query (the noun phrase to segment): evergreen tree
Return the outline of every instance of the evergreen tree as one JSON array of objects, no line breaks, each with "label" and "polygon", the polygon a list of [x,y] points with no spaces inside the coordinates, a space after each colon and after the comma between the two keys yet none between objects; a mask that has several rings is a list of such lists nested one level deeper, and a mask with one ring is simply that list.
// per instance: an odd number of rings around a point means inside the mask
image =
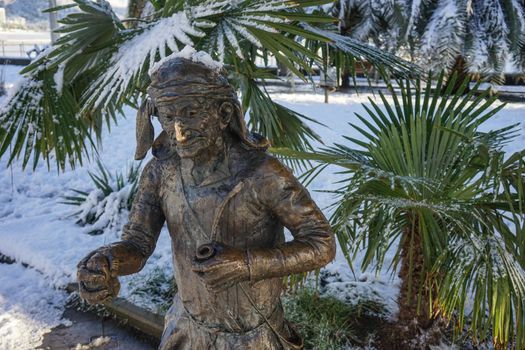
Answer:
[{"label": "evergreen tree", "polygon": [[399,37],[401,33],[403,21],[403,4],[396,0],[389,0],[385,1],[375,0],[343,0],[336,2],[332,10],[332,14],[340,19],[340,33],[365,42],[371,41],[378,47],[387,51],[391,52],[396,50],[398,45]]},{"label": "evergreen tree", "polygon": [[502,73],[506,62],[514,63],[519,68],[525,68],[525,2],[521,0],[391,0],[383,3],[373,0],[341,0],[331,8],[332,15],[340,19],[344,34],[363,41],[371,41],[380,47],[395,46],[393,51],[409,57],[423,66],[437,70],[451,67],[460,55],[472,72],[491,73]]}]

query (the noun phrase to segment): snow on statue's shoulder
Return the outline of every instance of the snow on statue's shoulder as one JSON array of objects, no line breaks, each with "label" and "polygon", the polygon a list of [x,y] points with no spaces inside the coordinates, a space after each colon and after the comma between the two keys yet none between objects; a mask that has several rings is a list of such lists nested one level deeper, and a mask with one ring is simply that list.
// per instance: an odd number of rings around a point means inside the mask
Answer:
[{"label": "snow on statue's shoulder", "polygon": [[164,58],[157,62],[149,69],[148,73],[151,75],[155,72],[166,62],[172,59],[177,58],[184,58],[189,59],[194,62],[198,62],[204,64],[209,68],[215,70],[219,70],[223,68],[223,64],[219,62],[214,60],[209,54],[203,51],[197,51],[192,47],[188,45],[184,49],[179,52],[174,53]]}]

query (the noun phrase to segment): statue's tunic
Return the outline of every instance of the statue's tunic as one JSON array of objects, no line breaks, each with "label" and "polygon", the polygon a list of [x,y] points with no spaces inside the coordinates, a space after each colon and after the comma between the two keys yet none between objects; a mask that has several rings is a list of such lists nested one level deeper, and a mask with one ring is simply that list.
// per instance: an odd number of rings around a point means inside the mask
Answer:
[{"label": "statue's tunic", "polygon": [[[145,259],[152,254],[162,225],[166,221],[172,240],[174,271],[178,289],[173,305],[166,317],[161,349],[273,349],[292,348],[295,333],[284,318],[280,298],[283,276],[317,268],[335,248],[329,224],[308,193],[285,166],[262,151],[248,151],[239,146],[230,148],[227,161],[229,174],[218,174],[215,181],[208,181],[198,186],[183,180],[179,158],[175,155],[165,159],[154,159],[148,163],[144,170],[129,221],[124,230],[123,239],[139,248]],[[250,280],[218,292],[208,290],[207,286],[191,268],[197,247],[213,240],[248,251]],[[283,225],[294,235],[294,241],[284,243]]]}]

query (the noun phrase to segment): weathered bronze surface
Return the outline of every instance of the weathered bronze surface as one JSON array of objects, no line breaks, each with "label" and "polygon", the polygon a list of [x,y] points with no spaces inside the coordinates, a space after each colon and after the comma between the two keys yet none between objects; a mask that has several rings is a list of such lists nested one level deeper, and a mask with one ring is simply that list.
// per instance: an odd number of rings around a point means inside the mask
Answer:
[{"label": "weathered bronze surface", "polygon": [[[167,315],[160,349],[302,349],[302,340],[284,318],[280,297],[284,276],[316,269],[332,260],[335,253],[335,242],[329,224],[308,193],[287,168],[265,151],[269,143],[263,138],[247,131],[237,96],[225,77],[217,71],[182,57],[166,61],[152,76],[148,93],[151,99],[143,104],[137,118],[137,158],[143,158],[152,147],[154,158],[145,166],[128,223],[124,228],[121,241],[96,249],[78,264],[78,279],[82,298],[91,303],[102,303],[116,296],[119,290],[118,276],[139,272],[153,251],[161,228],[166,221],[171,236],[174,268],[178,292]],[[158,118],[164,130],[155,141],[151,119],[154,114]],[[283,226],[290,230],[294,238],[291,242],[284,242]]]}]

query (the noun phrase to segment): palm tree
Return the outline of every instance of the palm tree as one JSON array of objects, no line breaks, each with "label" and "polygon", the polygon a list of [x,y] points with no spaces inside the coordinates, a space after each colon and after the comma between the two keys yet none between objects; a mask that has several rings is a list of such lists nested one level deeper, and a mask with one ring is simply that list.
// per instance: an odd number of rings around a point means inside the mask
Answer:
[{"label": "palm tree", "polygon": [[50,9],[56,11],[74,7],[78,11],[65,17],[59,30],[63,35],[57,43],[22,71],[27,78],[0,109],[0,157],[8,154],[10,165],[14,159],[21,157],[24,168],[32,159],[34,167],[42,157],[49,163],[52,153],[58,168],[79,163],[98,145],[96,141],[104,125],[116,120],[124,105],[136,106],[144,95],[149,82],[148,71],[159,60],[188,46],[208,52],[213,58],[224,63],[232,81],[241,91],[243,108],[247,111],[251,128],[267,137],[274,145],[300,149],[310,149],[310,142],[319,138],[303,121],[307,118],[273,101],[259,82],[274,77],[268,70],[255,65],[255,58],[273,56],[294,74],[306,80],[312,71],[312,65],[323,61],[318,52],[308,48],[304,42],[318,41],[335,49],[346,57],[363,57],[373,63],[405,76],[417,71],[415,67],[400,59],[352,39],[338,35],[332,18],[308,13],[305,8],[331,2],[326,0],[248,0],[238,1],[216,0],[160,0],[150,1],[154,9],[149,17],[125,19],[140,23],[128,27],[116,16],[106,1],[74,0],[73,4]]},{"label": "palm tree", "polygon": [[[146,6],[148,2],[148,0],[129,0],[128,3],[128,16],[131,18],[141,18],[143,14],[144,9]],[[137,24],[139,23],[135,22],[133,23]]]},{"label": "palm tree", "polygon": [[[347,180],[336,193],[337,199],[331,221],[340,243],[350,264],[354,253],[363,248],[366,252],[362,267],[375,266],[380,269],[388,251],[394,252],[392,271],[399,271],[402,283],[398,301],[400,310],[393,340],[400,348],[424,348],[424,342],[429,342],[438,320],[453,319],[458,330],[462,330],[467,316],[475,340],[484,341],[491,335],[493,342],[501,349],[512,343],[517,350],[525,347],[525,256],[524,222],[525,150],[507,157],[501,147],[516,137],[516,125],[483,133],[478,130],[480,125],[494,116],[504,105],[494,106],[495,97],[488,97],[488,91],[477,95],[477,87],[464,95],[468,81],[464,80],[456,94],[451,94],[453,84],[444,88],[444,74],[441,74],[434,89],[429,79],[425,85],[418,80],[414,86],[400,81],[401,94],[392,91],[393,104],[381,94],[384,110],[371,99],[370,106],[364,105],[369,117],[356,116],[366,127],[353,126],[360,132],[363,139],[345,138],[358,147],[352,148],[340,144],[311,153],[286,150],[275,150],[281,155],[318,161],[319,165],[306,175],[315,174],[330,163],[343,167]],[[473,311],[467,314],[469,300]]]}]

